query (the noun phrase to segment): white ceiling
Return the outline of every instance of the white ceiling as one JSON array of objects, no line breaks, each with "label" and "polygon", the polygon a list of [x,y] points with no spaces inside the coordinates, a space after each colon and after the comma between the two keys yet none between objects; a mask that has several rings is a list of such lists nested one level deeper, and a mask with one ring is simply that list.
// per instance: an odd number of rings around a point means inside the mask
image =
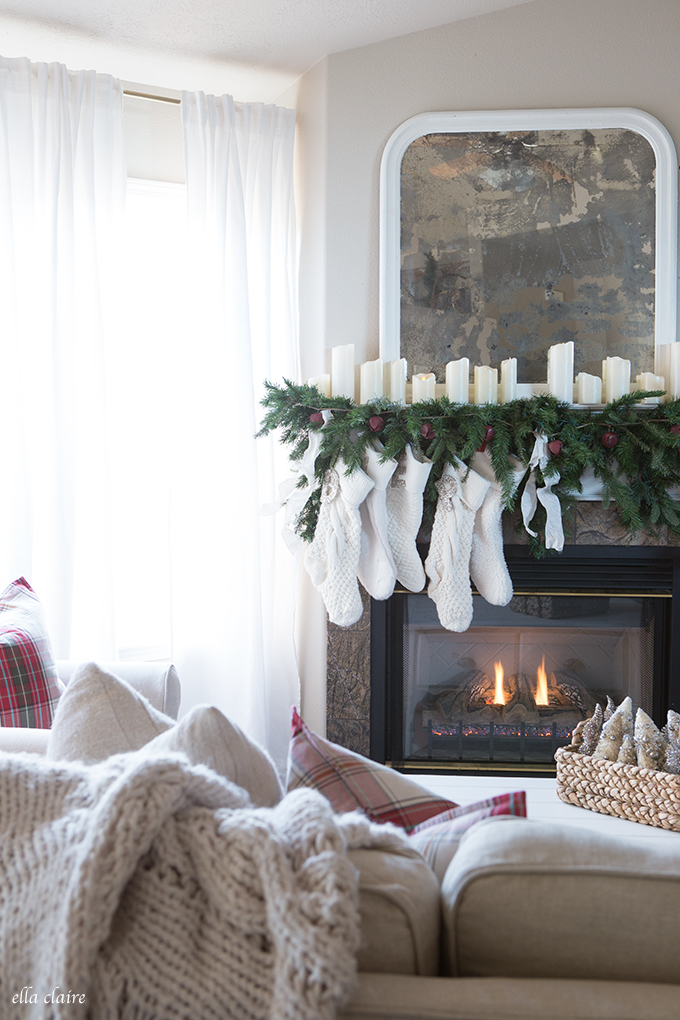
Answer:
[{"label": "white ceiling", "polygon": [[328,54],[526,3],[530,0],[0,0],[0,14],[32,22],[37,30],[52,29],[87,36],[91,41],[104,40],[111,44],[216,62],[227,62],[297,76]]}]

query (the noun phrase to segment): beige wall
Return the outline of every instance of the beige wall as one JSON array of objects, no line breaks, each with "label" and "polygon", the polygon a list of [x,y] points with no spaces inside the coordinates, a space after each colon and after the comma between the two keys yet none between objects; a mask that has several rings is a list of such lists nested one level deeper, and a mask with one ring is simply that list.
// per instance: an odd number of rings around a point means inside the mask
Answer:
[{"label": "beige wall", "polygon": [[[383,147],[395,128],[410,116],[430,110],[457,110],[621,106],[639,108],[655,116],[667,127],[680,151],[680,3],[676,0],[537,0],[527,4],[328,57],[325,95],[305,76],[281,98],[298,106],[300,139],[305,159],[327,166],[324,181],[304,173],[305,189],[318,188],[318,208],[307,206],[302,221],[301,317],[303,350],[314,353],[316,371],[320,331],[326,348],[354,341],[359,362],[378,356],[379,220],[379,169]],[[312,265],[325,274],[325,294],[318,294],[318,284],[308,289],[304,267]],[[325,119],[317,109],[325,105]]]}]

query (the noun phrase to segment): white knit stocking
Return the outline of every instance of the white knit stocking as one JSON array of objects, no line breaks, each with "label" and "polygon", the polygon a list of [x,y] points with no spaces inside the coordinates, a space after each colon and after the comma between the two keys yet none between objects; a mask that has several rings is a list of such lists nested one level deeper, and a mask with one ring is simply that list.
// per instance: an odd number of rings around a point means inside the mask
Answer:
[{"label": "white knit stocking", "polygon": [[422,522],[423,506],[423,493],[433,464],[428,459],[418,460],[414,454],[412,447],[408,445],[398,459],[398,466],[386,491],[388,537],[395,563],[397,579],[410,591],[421,592],[425,584],[425,571],[415,543]]},{"label": "white knit stocking", "polygon": [[340,626],[349,626],[360,618],[363,609],[357,581],[357,573],[360,551],[361,521],[358,508],[373,487],[373,481],[360,469],[347,474],[345,462],[340,458],[335,467],[326,472],[322,489],[320,510],[314,537],[305,553],[305,565],[314,585],[322,595],[330,621]]},{"label": "white knit stocking", "polygon": [[364,457],[362,467],[373,483],[373,487],[360,507],[361,527],[362,527],[358,573],[359,579],[370,596],[377,600],[385,600],[392,595],[397,574],[396,568],[388,538],[388,523],[386,505],[386,489],[397,467],[397,461],[393,459],[381,462],[384,448],[378,443],[375,448],[368,448]]},{"label": "white knit stocking", "polygon": [[466,631],[472,621],[473,607],[469,573],[470,554],[475,516],[489,489],[489,481],[481,477],[456,458],[455,464],[447,464],[437,486],[439,493],[429,552],[424,568],[430,580],[428,594],[436,604],[440,621],[445,628],[458,632]]},{"label": "white knit stocking", "polygon": [[[503,501],[501,487],[496,479],[489,452],[478,452],[473,457],[471,466],[476,473],[489,481],[489,489],[476,515],[472,540],[470,563],[470,576],[480,594],[491,604],[505,607],[510,601],[513,594],[512,583],[503,554],[502,522]],[[526,470],[517,458],[511,457],[513,471],[512,492],[517,488]]]}]

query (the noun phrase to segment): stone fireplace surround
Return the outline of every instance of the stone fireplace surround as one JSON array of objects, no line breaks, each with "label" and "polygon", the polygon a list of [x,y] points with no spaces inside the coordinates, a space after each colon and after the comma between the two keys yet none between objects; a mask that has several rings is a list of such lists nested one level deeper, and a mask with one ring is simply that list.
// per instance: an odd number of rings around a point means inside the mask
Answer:
[{"label": "stone fireplace surround", "polygon": [[[370,718],[370,600],[363,590],[364,611],[359,621],[350,628],[342,628],[329,623],[327,646],[327,738],[363,755],[369,756]],[[564,518],[565,546],[594,547],[630,546],[643,547],[680,547],[680,537],[661,532],[658,538],[644,533],[631,534],[622,526],[614,507],[604,508],[600,502],[577,502],[569,517]],[[516,516],[505,514],[504,519],[504,538],[507,546],[526,545],[516,530]],[[554,558],[555,568],[559,570],[559,555]]]}]

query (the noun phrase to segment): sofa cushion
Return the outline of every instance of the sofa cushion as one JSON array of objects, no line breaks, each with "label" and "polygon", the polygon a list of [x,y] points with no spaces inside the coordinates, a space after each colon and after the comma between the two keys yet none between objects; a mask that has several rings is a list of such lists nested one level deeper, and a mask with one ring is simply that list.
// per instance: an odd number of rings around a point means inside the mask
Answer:
[{"label": "sofa cushion", "polygon": [[359,808],[372,820],[378,822],[391,822],[409,831],[421,822],[444,811],[458,806],[453,802],[430,795],[423,787],[394,770],[322,738],[308,728],[294,709],[292,723],[292,737],[289,747],[287,782],[287,791],[303,786],[311,786],[324,794],[338,812],[348,812]]},{"label": "sofa cushion", "polygon": [[283,791],[277,772],[268,754],[231,722],[215,706],[199,705],[193,708],[175,725],[150,741],[144,749],[150,753],[183,752],[193,764],[203,764],[247,791],[253,804],[258,807],[272,807],[280,801]]},{"label": "sofa cushion", "polygon": [[174,725],[174,720],[155,709],[146,698],[119,677],[103,670],[96,663],[86,663],[76,670],[59,702],[48,741],[46,753],[47,757],[56,760],[78,760],[88,763],[100,761],[114,754],[137,750]]},{"label": "sofa cushion", "polygon": [[526,793],[522,791],[504,794],[481,801],[451,809],[416,826],[409,835],[412,844],[424,857],[441,883],[450,862],[457,851],[463,835],[474,825],[486,818],[498,816],[513,816],[526,817]]},{"label": "sofa cushion", "polygon": [[587,829],[519,819],[492,819],[480,822],[464,836],[442,882],[445,950],[444,959],[448,973],[465,976],[504,976],[662,982],[680,984],[680,955],[678,951],[678,918],[680,914],[680,839],[655,840],[608,837]]},{"label": "sofa cushion", "polygon": [[547,1020],[668,1020],[678,1020],[678,986],[647,983],[544,979],[499,978],[466,978],[418,977],[396,974],[359,974],[357,986],[347,1006],[338,1016],[338,1020]]},{"label": "sofa cushion", "polygon": [[47,728],[51,726],[56,705],[64,688],[57,675],[41,604],[35,593],[23,577],[9,584],[0,595],[0,725],[7,727],[24,727]]},{"label": "sofa cushion", "polygon": [[357,959],[359,971],[427,975],[438,974],[440,964],[440,916],[438,883],[432,872],[419,853],[407,847],[391,847],[387,850],[373,848],[349,850],[349,857],[359,872],[359,900],[361,919],[361,946]]}]

